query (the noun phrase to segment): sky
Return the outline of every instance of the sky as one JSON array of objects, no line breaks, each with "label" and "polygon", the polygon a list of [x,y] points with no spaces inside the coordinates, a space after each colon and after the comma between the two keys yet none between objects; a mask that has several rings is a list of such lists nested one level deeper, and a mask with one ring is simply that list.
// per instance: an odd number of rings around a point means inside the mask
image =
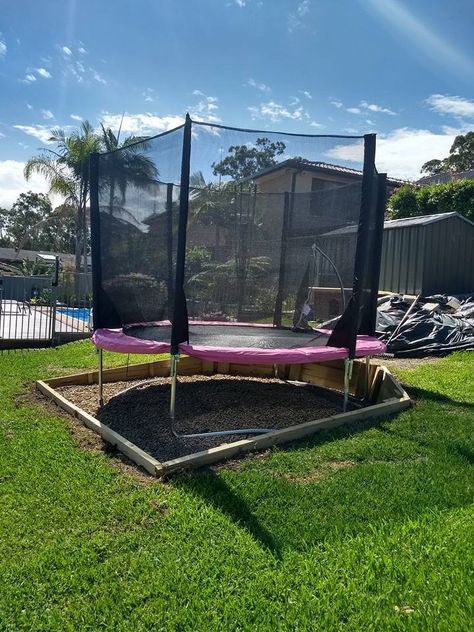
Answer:
[{"label": "sky", "polygon": [[377,167],[393,177],[412,179],[420,177],[420,166],[429,159],[446,157],[455,136],[474,128],[474,1],[466,0],[233,0],[0,0],[0,206],[9,207],[21,192],[29,190],[47,192],[47,185],[39,175],[26,184],[22,176],[25,161],[47,146],[50,129],[59,127],[72,132],[84,119],[118,130],[121,120],[123,133],[153,135],[180,125],[187,110],[194,119],[234,126],[310,134],[377,134]]}]

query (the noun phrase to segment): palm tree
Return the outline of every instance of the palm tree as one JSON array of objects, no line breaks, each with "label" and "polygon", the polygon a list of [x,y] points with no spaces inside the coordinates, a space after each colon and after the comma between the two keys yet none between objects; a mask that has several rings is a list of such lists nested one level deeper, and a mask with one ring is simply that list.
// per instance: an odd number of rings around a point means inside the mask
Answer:
[{"label": "palm tree", "polygon": [[102,151],[112,152],[106,160],[102,162],[102,180],[109,186],[110,208],[114,206],[116,187],[120,193],[119,204],[124,202],[127,185],[132,182],[136,186],[146,187],[158,176],[158,172],[152,160],[142,153],[149,148],[149,144],[144,137],[129,136],[120,144],[120,129],[116,135],[101,124],[101,134],[97,133],[88,121],[84,121],[79,131],[74,132],[69,136],[61,129],[52,130],[50,140],[58,144],[56,150],[43,149],[41,154],[29,160],[26,164],[24,172],[27,181],[34,172],[43,175],[49,183],[50,193],[60,194],[65,198],[63,208],[76,209],[75,264],[76,273],[80,271],[82,255],[84,259],[84,270],[87,271],[87,209],[89,198],[89,160],[91,153]]},{"label": "palm tree", "polygon": [[41,154],[30,159],[25,165],[24,174],[27,181],[35,172],[43,175],[49,184],[50,192],[62,195],[65,199],[65,206],[76,208],[75,263],[76,272],[80,271],[82,254],[84,258],[84,270],[87,271],[87,208],[89,193],[89,158],[91,153],[101,150],[101,140],[88,121],[84,121],[81,125],[80,131],[75,131],[68,137],[63,129],[53,129],[49,141],[57,143],[57,150],[52,150],[47,148],[43,149]]},{"label": "palm tree", "polygon": [[151,148],[151,142],[146,137],[134,136],[128,136],[121,144],[120,140],[121,126],[116,135],[110,128],[106,128],[101,123],[101,143],[104,151],[111,152],[104,164],[103,175],[109,187],[110,208],[114,205],[116,187],[120,193],[120,204],[124,203],[127,185],[131,183],[135,186],[145,188],[157,180],[159,174],[157,168],[152,159],[144,154]]}]

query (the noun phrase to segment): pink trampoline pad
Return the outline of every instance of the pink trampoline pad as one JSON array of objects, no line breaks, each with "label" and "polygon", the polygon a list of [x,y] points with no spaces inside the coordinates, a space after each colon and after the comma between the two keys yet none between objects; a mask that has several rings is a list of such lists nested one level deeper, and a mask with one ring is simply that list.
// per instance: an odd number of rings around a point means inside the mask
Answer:
[{"label": "pink trampoline pad", "polygon": [[[179,348],[181,353],[210,361],[243,364],[299,364],[348,358],[348,349],[325,345],[331,332],[326,330],[316,330],[309,332],[294,332],[289,329],[239,323],[191,322],[189,343],[180,343]],[[92,338],[96,347],[115,352],[141,354],[161,354],[170,352],[171,327],[169,322],[163,321],[127,328],[126,332],[116,329],[99,329],[95,331]],[[357,337],[356,356],[361,357],[376,355],[385,352],[386,347],[383,342],[373,337],[361,335]]]}]

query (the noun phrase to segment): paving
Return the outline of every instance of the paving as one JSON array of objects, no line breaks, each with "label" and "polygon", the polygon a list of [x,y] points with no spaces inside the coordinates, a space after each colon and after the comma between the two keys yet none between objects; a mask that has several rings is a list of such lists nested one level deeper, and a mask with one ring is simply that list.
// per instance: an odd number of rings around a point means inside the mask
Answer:
[{"label": "paving", "polygon": [[2,300],[0,308],[0,340],[6,341],[17,340],[50,340],[53,333],[81,334],[88,331],[87,322],[57,313],[53,320],[53,308],[46,306],[37,306],[14,300]]}]

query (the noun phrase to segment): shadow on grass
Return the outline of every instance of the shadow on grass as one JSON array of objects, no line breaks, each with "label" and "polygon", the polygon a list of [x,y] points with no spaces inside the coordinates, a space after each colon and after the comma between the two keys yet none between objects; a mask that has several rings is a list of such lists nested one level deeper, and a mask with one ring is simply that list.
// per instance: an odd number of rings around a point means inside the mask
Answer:
[{"label": "shadow on grass", "polygon": [[218,473],[209,468],[203,469],[196,473],[190,474],[183,474],[174,479],[176,485],[200,497],[216,509],[229,517],[234,523],[248,531],[253,538],[262,546],[272,552],[277,558],[281,557],[280,547],[270,531],[262,525],[250,508],[249,503],[236,490],[231,488]]},{"label": "shadow on grass", "polygon": [[433,391],[407,385],[406,386],[409,396],[416,401],[425,400],[451,406],[470,410],[474,410],[474,403],[454,400],[447,396]]},{"label": "shadow on grass", "polygon": [[[376,458],[363,456],[359,461],[356,456],[351,466],[337,471],[331,471],[320,478],[291,477],[291,463],[287,472],[275,470],[262,460],[249,467],[240,467],[235,462],[231,468],[224,466],[217,470],[206,469],[177,477],[174,484],[201,498],[208,504],[229,517],[236,525],[248,531],[256,542],[280,559],[285,549],[301,550],[326,540],[338,540],[383,527],[391,527],[433,511],[448,511],[471,502],[468,485],[471,470],[465,466],[474,464],[474,452],[463,442],[461,437],[445,438],[442,445],[426,437],[410,435],[403,426],[394,427],[389,421],[393,416],[377,418],[322,432],[306,440],[279,448],[283,452],[295,452],[295,464],[298,459],[298,452],[350,437],[373,428],[377,428],[393,437],[393,456]],[[413,442],[413,453],[397,456],[397,443],[400,439]],[[431,399],[451,404],[449,398],[438,398],[431,394]],[[449,470],[449,485],[445,480]]]}]

